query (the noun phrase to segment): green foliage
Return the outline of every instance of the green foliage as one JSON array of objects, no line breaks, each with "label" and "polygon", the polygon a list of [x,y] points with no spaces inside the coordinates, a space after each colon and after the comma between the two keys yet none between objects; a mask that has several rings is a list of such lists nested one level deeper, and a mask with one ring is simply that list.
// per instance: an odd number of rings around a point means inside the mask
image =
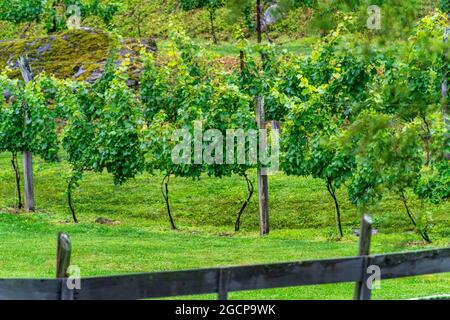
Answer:
[{"label": "green foliage", "polygon": [[87,171],[100,172],[106,171],[114,176],[114,184],[121,184],[143,171],[144,167],[144,160],[141,145],[141,118],[135,95],[126,85],[127,74],[125,65],[115,69],[112,60],[108,65],[101,79],[92,86],[78,83],[67,83],[59,98],[59,104],[64,108],[61,112],[65,117],[66,123],[62,135],[62,144],[67,153],[68,160],[71,165],[71,172],[68,182],[69,205],[76,220],[74,211],[72,207],[70,198],[72,189],[78,185],[83,173]]},{"label": "green foliage", "polygon": [[450,1],[448,0],[439,0],[439,7],[441,11],[448,13],[450,12]]},{"label": "green foliage", "polygon": [[121,184],[128,179],[136,176],[143,168],[143,160],[140,142],[140,121],[139,111],[136,107],[134,93],[125,85],[126,74],[124,68],[114,72],[112,80],[105,78],[90,88],[86,85],[76,85],[72,90],[79,92],[75,98],[71,97],[72,106],[68,100],[64,101],[68,112],[67,123],[64,129],[62,142],[68,154],[69,161],[76,171],[93,171],[100,172],[106,170],[113,175],[115,184]]},{"label": "green foliage", "polygon": [[50,1],[42,0],[15,0],[11,1],[4,1],[0,2],[0,20],[11,22],[15,24],[38,22],[44,25],[47,31],[54,32],[67,29],[67,20],[69,16],[76,13],[67,11],[73,5],[77,6],[80,10],[81,18],[85,18],[91,16],[96,16],[100,18],[108,28],[112,27],[112,20],[118,10],[118,5],[107,3],[103,3],[99,0],[90,0],[86,1],[78,0],[54,0]]},{"label": "green foliage", "polygon": [[9,1],[0,1],[0,20],[12,22],[16,24],[22,23],[29,22],[39,21],[41,17],[44,13],[45,5],[45,1],[41,0],[13,0]]},{"label": "green foliage", "polygon": [[429,201],[435,204],[439,203],[445,199],[450,199],[450,165],[449,161],[444,161],[437,162],[433,167],[433,171],[430,175],[423,178],[418,185],[416,191],[419,196],[420,197]]},{"label": "green foliage", "polygon": [[350,197],[355,204],[365,204],[380,199],[385,189],[394,190],[399,194],[409,188],[413,188],[417,185],[423,160],[419,132],[417,124],[403,124],[393,117],[386,115],[382,115],[368,111],[362,113],[346,133],[348,139],[343,143],[348,146],[354,144],[358,168],[349,189]]},{"label": "green foliage", "polygon": [[216,18],[216,11],[220,8],[224,6],[226,2],[225,0],[182,0],[181,3],[182,9],[188,11],[194,9],[202,8],[206,8],[208,10],[209,14],[210,25],[212,37],[215,44],[218,42],[216,32],[215,22]]},{"label": "green foliage", "polygon": [[[171,35],[171,42],[166,53],[159,53],[157,57],[152,54],[147,56],[141,82],[141,93],[144,106],[144,118],[148,126],[145,131],[145,146],[147,154],[147,170],[152,173],[159,170],[165,173],[167,180],[163,194],[167,201],[169,217],[171,216],[168,195],[168,182],[171,175],[199,180],[203,173],[220,178],[234,174],[245,175],[246,170],[256,166],[256,164],[239,163],[233,159],[228,159],[225,139],[228,130],[242,130],[245,135],[249,129],[257,129],[250,96],[240,89],[238,75],[225,73],[217,67],[212,59],[205,51],[201,50],[182,33],[174,31]],[[244,142],[244,151],[247,155],[250,147],[248,142]]]},{"label": "green foliage", "polygon": [[[125,1],[85,0],[13,0],[0,3],[0,19],[17,24],[27,23],[27,27],[20,25],[15,28],[17,33],[26,32],[34,35],[41,34],[43,29],[53,32],[66,29],[66,19],[72,14],[66,10],[71,3],[79,5],[84,26],[94,28],[111,30],[126,38],[133,37],[167,36],[168,21],[174,21],[188,31],[189,36],[208,39],[211,31],[210,13],[213,13],[213,20],[218,39],[231,40],[237,24],[244,29],[247,37],[251,38],[255,36],[255,20],[256,0],[129,0]],[[439,5],[437,0],[393,1],[352,1],[278,0],[276,9],[272,8],[274,14],[280,18],[278,22],[271,26],[269,33],[272,39],[279,38],[283,39],[285,35],[301,38],[308,36],[326,35],[344,21],[353,31],[363,33],[369,38],[374,37],[382,42],[392,38],[403,39],[403,34],[409,34],[418,18],[430,13]],[[367,9],[369,5],[379,5],[382,11],[382,29],[374,31],[365,28],[368,17]],[[442,11],[447,12],[448,0],[440,0]],[[275,1],[262,0],[264,11]],[[5,28],[3,35],[10,35],[10,31]]]},{"label": "green foliage", "polygon": [[8,99],[0,97],[0,150],[4,151],[15,152],[30,151],[49,161],[55,160],[58,149],[56,130],[56,124],[53,120],[55,115],[55,111],[47,100],[43,88],[43,83],[48,82],[49,79],[42,75],[38,77],[32,82],[25,86],[23,82],[16,80],[10,80],[4,75],[0,75],[0,91],[8,95]]},{"label": "green foliage", "polygon": [[[436,14],[422,18],[406,46],[395,52],[380,48],[359,48],[353,46],[355,35],[350,35],[343,25],[321,41],[308,59],[288,57],[284,63],[276,63],[278,79],[268,94],[280,101],[278,105],[287,107],[284,111],[286,122],[283,126],[282,148],[284,152],[282,167],[287,174],[308,175],[327,180],[330,185],[337,189],[343,182],[348,184],[349,198],[353,204],[366,209],[379,202],[388,189],[399,195],[412,222],[425,240],[429,241],[427,233],[429,225],[415,218],[410,209],[405,195],[407,191],[416,191],[420,197],[436,202],[449,196],[445,167],[442,163],[444,140],[443,122],[440,113],[442,61],[442,28],[445,23],[445,15]],[[275,102],[268,110],[280,110]],[[428,165],[432,173],[426,175]]]},{"label": "green foliage", "polygon": [[[335,204],[338,221],[340,215],[338,192],[343,185],[348,186],[349,200],[361,210],[373,207],[389,192],[394,192],[403,202],[410,218],[425,238],[428,224],[413,217],[406,198],[413,192],[420,198],[436,203],[449,198],[448,161],[444,159],[446,130],[442,116],[441,93],[442,72],[445,66],[442,57],[442,29],[446,24],[446,16],[438,12],[421,19],[407,42],[397,43],[394,49],[363,41],[366,33],[352,33],[353,21],[351,17],[321,39],[308,56],[295,56],[273,45],[249,45],[242,32],[238,35],[241,60],[229,69],[223,68],[217,58],[174,27],[164,48],[159,53],[145,54],[139,95],[127,86],[127,64],[117,67],[112,57],[101,79],[93,85],[69,81],[61,82],[42,76],[26,87],[19,81],[12,81],[2,75],[0,85],[12,95],[1,103],[0,150],[13,152],[28,149],[51,161],[57,150],[56,121],[62,120],[62,142],[72,169],[69,181],[68,194],[77,185],[85,171],[112,173],[115,184],[120,184],[144,171],[164,173],[163,192],[169,209],[168,184],[171,176],[199,179],[204,175],[224,177],[236,174],[246,177],[246,172],[257,164],[228,162],[224,140],[229,129],[256,129],[253,105],[255,96],[264,97],[266,121],[278,120],[282,128],[282,169],[289,175],[311,176],[324,182]],[[209,131],[209,136],[200,142],[200,151],[194,143],[196,130]],[[24,126],[25,112],[22,102],[26,100],[30,105],[31,126]],[[174,150],[180,151],[181,159],[189,161],[178,162],[174,160]],[[182,149],[177,149],[184,140],[189,140]],[[245,142],[245,152],[250,151],[251,145]],[[205,154],[213,161],[205,161]],[[200,155],[202,159],[194,161]]]},{"label": "green foliage", "polygon": [[[256,129],[256,124],[253,114],[250,97],[241,91],[238,85],[238,78],[232,75],[225,74],[212,64],[207,54],[195,45],[181,33],[175,32],[171,36],[172,42],[165,56],[159,55],[156,61],[154,55],[147,56],[141,83],[141,93],[144,104],[144,117],[149,127],[147,132],[149,153],[152,160],[148,163],[149,171],[162,170],[177,176],[199,178],[202,171],[218,177],[244,171],[246,166],[231,166],[219,164],[205,166],[198,164],[174,164],[171,157],[171,153],[175,145],[170,139],[175,129],[187,129],[190,135],[194,137],[194,121],[200,121],[203,125],[203,130],[216,129],[225,137],[227,129]],[[194,159],[194,147],[191,154],[187,155],[190,159]]]},{"label": "green foliage", "polygon": [[[17,81],[12,81],[2,75],[0,78],[0,93],[2,93],[0,100],[0,151],[4,152],[6,151],[13,152],[22,151],[24,146],[23,135],[23,110],[17,97],[18,96],[15,92],[18,85]],[[2,94],[8,95],[8,98],[4,98]]]},{"label": "green foliage", "polygon": [[225,5],[226,0],[182,0],[180,1],[182,9],[188,11],[193,9],[206,8],[209,10],[219,8]]}]

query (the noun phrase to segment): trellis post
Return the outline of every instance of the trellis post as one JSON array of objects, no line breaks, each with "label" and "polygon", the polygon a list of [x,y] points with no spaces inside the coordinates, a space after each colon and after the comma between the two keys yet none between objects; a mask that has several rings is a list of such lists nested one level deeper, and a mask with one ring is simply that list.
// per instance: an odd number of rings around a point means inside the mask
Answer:
[{"label": "trellis post", "polygon": [[[23,153],[23,160],[24,182],[25,211],[30,212],[35,210],[34,185],[33,168],[32,153],[26,149]],[[21,56],[18,61],[19,67],[21,71],[25,84],[28,85],[33,79],[33,75],[28,61],[26,57]],[[24,120],[26,126],[29,122],[29,112],[27,103],[24,98],[23,105],[25,119]]]},{"label": "trellis post", "polygon": [[[442,93],[442,112],[444,124],[444,128],[446,131],[444,138],[444,147],[443,145],[444,153],[444,159],[450,160],[450,134],[448,133],[450,130],[450,118],[448,106],[448,69],[447,65],[449,61],[448,50],[448,41],[450,30],[449,26],[444,29],[444,43],[443,66],[443,71],[442,90],[441,95]],[[450,22],[450,15],[449,13],[448,18]]]},{"label": "trellis post", "polygon": [[[268,184],[267,170],[258,168],[257,172],[258,190],[259,223],[260,227],[260,234],[265,235],[269,234],[270,227],[269,220]],[[266,128],[264,104],[264,99],[260,96],[256,96],[256,119],[260,135],[264,135],[263,133]],[[261,0],[257,0],[257,29],[258,43],[262,43],[262,4]],[[265,144],[267,143],[265,135],[260,139],[259,152],[262,152],[262,149],[265,149]],[[265,58],[262,51],[261,55],[263,63]]]}]

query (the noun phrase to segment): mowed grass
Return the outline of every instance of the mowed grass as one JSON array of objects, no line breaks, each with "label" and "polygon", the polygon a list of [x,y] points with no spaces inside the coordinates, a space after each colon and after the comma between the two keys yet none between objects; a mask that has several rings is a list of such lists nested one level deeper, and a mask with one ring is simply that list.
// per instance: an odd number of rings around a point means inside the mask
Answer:
[{"label": "mowed grass", "polygon": [[[271,232],[266,238],[258,235],[257,200],[255,196],[243,217],[242,232],[234,233],[235,217],[246,195],[246,183],[239,177],[220,179],[205,177],[199,181],[177,178],[172,180],[171,193],[174,215],[179,231],[170,230],[163,200],[160,191],[161,176],[142,175],[122,186],[114,186],[110,174],[87,174],[75,196],[75,204],[80,222],[77,226],[71,222],[64,192],[68,163],[46,164],[36,157],[34,162],[37,212],[32,214],[14,213],[15,192],[13,175],[8,154],[0,154],[0,212],[0,260],[0,278],[54,278],[55,267],[56,235],[61,230],[70,234],[73,244],[72,263],[80,267],[82,276],[91,276],[188,269],[195,268],[304,260],[351,256],[357,253],[358,238],[351,232],[359,226],[360,212],[347,201],[345,190],[340,190],[345,238],[336,242],[333,205],[323,182],[308,178],[288,177],[280,173],[269,177],[270,186]],[[416,214],[431,214],[435,225],[430,234],[434,241],[432,245],[425,245],[411,227],[398,196],[390,195],[377,207],[370,210],[378,233],[373,238],[372,252],[379,253],[445,247],[450,245],[450,206],[448,202],[435,207],[421,202],[411,196],[411,206]],[[383,281],[381,289],[374,292],[374,299],[401,299],[450,293],[450,274],[443,274]],[[336,285],[314,286],[232,293],[231,299],[352,299],[353,283]],[[102,225],[94,222],[101,216],[118,222],[113,225]],[[190,297],[191,298],[214,299],[214,295]]]},{"label": "mowed grass", "polygon": [[[306,55],[310,54],[315,44],[319,42],[319,38],[311,37],[307,37],[293,40],[285,37],[277,39],[273,42],[273,46],[279,50],[285,50],[294,54],[301,55]],[[208,51],[223,57],[233,57],[238,59],[240,54],[240,49],[236,42],[228,42],[220,41],[217,45],[208,40],[201,40],[197,39],[195,42]],[[165,40],[159,40],[157,44],[159,51],[166,51],[169,47],[169,41]],[[252,40],[248,42],[255,47],[257,44],[255,40]]]}]

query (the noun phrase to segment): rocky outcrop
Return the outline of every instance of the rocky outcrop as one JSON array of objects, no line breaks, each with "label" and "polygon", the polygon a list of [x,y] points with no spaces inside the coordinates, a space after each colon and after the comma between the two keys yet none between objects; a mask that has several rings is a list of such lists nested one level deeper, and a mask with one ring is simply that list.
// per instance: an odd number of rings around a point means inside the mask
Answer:
[{"label": "rocky outcrop", "polygon": [[133,86],[138,84],[141,68],[139,55],[142,50],[147,52],[156,51],[156,43],[152,40],[142,40],[128,39],[119,41],[114,37],[107,33],[90,29],[80,29],[40,38],[0,42],[0,66],[3,71],[7,68],[7,73],[13,77],[21,77],[17,61],[19,56],[24,55],[28,56],[33,73],[45,72],[61,79],[71,78],[75,80],[93,82],[101,77],[105,65],[112,52],[117,52],[119,62],[126,58],[131,60],[129,85]]}]

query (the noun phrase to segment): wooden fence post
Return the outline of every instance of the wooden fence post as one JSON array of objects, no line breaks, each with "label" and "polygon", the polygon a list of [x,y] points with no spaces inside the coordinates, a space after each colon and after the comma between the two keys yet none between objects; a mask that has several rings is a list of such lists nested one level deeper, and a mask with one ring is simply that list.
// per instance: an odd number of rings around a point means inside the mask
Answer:
[{"label": "wooden fence post", "polygon": [[218,300],[222,300],[223,301],[228,300],[228,291],[229,275],[229,271],[225,269],[220,269],[219,273],[218,282]]},{"label": "wooden fence post", "polygon": [[68,288],[67,278],[69,276],[67,272],[70,265],[71,253],[71,241],[69,237],[65,233],[59,232],[57,239],[57,246],[56,269],[56,278],[60,280],[60,300],[74,300],[74,291]]},{"label": "wooden fence post", "polygon": [[354,300],[370,300],[371,296],[371,290],[368,288],[367,283],[368,276],[367,272],[368,264],[368,260],[367,256],[370,254],[370,250],[372,230],[372,218],[368,215],[363,215],[361,222],[359,238],[359,256],[364,256],[363,261],[361,273],[361,281],[356,282],[354,294]]},{"label": "wooden fence post", "polygon": [[[26,212],[30,212],[35,210],[34,187],[33,169],[32,160],[32,152],[25,150],[23,153],[23,159],[24,181],[24,186],[25,208]],[[28,61],[25,57],[21,56],[18,60],[19,67],[21,71],[24,81],[26,85],[33,80],[33,75]],[[24,99],[23,105],[25,116],[25,120],[27,123],[29,118],[28,113],[28,105]]]},{"label": "wooden fence post", "polygon": [[56,278],[67,278],[67,271],[70,265],[71,253],[72,248],[70,238],[66,234],[62,232],[58,234],[57,243],[57,249],[56,272]]}]

